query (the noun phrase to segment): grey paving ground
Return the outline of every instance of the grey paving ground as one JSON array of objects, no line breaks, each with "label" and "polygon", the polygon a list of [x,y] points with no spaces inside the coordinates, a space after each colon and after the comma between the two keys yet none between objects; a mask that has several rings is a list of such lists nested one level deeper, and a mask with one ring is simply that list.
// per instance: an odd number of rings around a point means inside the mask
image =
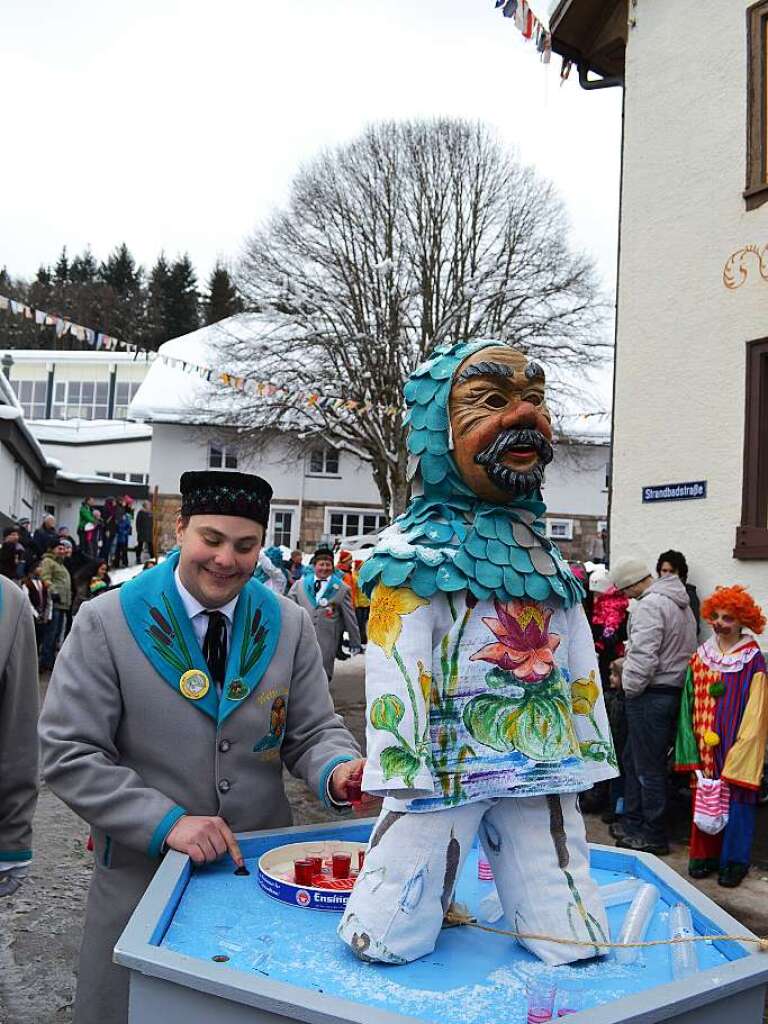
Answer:
[{"label": "grey paving ground", "polygon": [[[36,817],[35,860],[30,879],[15,897],[0,901],[0,1024],[67,1024],[71,1022],[74,975],[90,871],[90,856],[85,849],[87,827],[43,786]],[[754,868],[745,882],[738,890],[723,890],[710,880],[699,883],[699,887],[740,921],[758,934],[768,934],[768,808],[760,809]],[[338,664],[332,689],[337,709],[360,741],[364,732],[362,658]],[[312,823],[327,820],[329,814],[301,782],[288,778],[287,786],[297,823]],[[672,812],[674,844],[668,863],[684,874],[687,857],[685,842],[689,821],[685,800],[678,802]],[[595,814],[587,817],[590,840],[611,843],[606,827]]]}]

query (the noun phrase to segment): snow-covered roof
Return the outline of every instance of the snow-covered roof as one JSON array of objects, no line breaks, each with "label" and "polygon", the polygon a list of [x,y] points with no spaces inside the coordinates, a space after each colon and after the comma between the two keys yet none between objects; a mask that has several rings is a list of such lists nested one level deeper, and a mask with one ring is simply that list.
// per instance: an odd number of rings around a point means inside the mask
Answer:
[{"label": "snow-covered roof", "polygon": [[22,408],[9,382],[4,374],[0,373],[0,419],[16,421],[19,427],[35,454],[41,466],[54,465],[44,452],[38,441],[30,430],[24,418]]},{"label": "snow-covered roof", "polygon": [[152,430],[150,424],[136,423],[115,419],[93,420],[78,419],[58,420],[48,420],[28,420],[27,425],[40,442],[52,444],[58,443],[79,444],[96,444],[108,441],[124,440],[128,442],[139,440],[151,440]]},{"label": "snow-covered roof", "polygon": [[6,355],[10,356],[15,363],[27,362],[46,363],[80,363],[84,362],[105,363],[131,363],[136,362],[145,363],[147,356],[142,352],[136,353],[98,350],[94,348],[85,350],[62,350],[40,349],[29,350],[13,349],[0,350],[0,358]]},{"label": "snow-covered roof", "polygon": [[[165,343],[157,350],[162,358],[155,359],[128,408],[131,420],[151,422],[194,422],[204,418],[213,398],[220,395],[221,384],[209,382],[194,372],[194,367],[200,366],[234,374],[245,373],[245,368],[238,368],[229,358],[225,367],[221,361],[221,349],[230,347],[234,341],[250,341],[274,344],[282,336],[295,338],[295,330],[286,319],[274,314],[248,313],[231,317]],[[168,364],[167,359],[179,360],[178,365]],[[182,362],[187,362],[189,369],[184,369]],[[253,373],[252,364],[247,371]]]},{"label": "snow-covered roof", "polygon": [[[208,382],[193,370],[196,365],[235,375],[253,375],[253,361],[247,368],[233,365],[228,355],[226,366],[222,361],[222,349],[231,350],[234,341],[262,342],[272,350],[281,337],[294,338],[296,327],[278,313],[237,315],[165,343],[159,349],[160,358],[154,361],[130,405],[129,416],[136,421],[167,423],[206,423],[206,415],[215,409],[217,423],[222,423],[226,397],[219,382]],[[557,432],[573,441],[589,444],[608,444],[610,439],[612,395],[612,364],[589,370],[577,376],[572,369],[542,360],[552,387],[551,407]],[[167,363],[166,359],[185,361],[189,368]],[[232,409],[236,407],[237,398],[232,394]]]}]

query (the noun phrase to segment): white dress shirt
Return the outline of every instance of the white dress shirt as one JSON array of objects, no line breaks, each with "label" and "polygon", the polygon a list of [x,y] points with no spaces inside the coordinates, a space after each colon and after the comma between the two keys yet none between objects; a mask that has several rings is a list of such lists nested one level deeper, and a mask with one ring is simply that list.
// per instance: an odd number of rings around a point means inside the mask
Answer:
[{"label": "white dress shirt", "polygon": [[192,627],[201,650],[209,623],[207,611],[212,610],[220,611],[226,617],[227,643],[227,650],[229,651],[234,616],[239,594],[228,603],[218,609],[206,609],[184,586],[180,579],[178,567],[174,575],[175,582],[179,595]]}]

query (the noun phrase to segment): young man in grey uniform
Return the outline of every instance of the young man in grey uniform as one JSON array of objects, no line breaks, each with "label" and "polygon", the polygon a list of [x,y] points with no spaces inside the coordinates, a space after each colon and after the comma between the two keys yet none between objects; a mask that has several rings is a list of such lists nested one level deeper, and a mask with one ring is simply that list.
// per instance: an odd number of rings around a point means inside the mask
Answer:
[{"label": "young man in grey uniform", "polygon": [[32,859],[32,821],[38,793],[38,744],[36,730],[39,705],[36,640],[32,610],[25,592],[0,575],[0,897],[12,895],[19,887]]},{"label": "young man in grey uniform", "polygon": [[350,588],[343,581],[340,573],[334,571],[333,553],[328,549],[319,547],[312,559],[312,571],[307,573],[291,587],[288,596],[308,613],[312,622],[322,654],[324,668],[329,682],[332,678],[339,642],[344,631],[348,633],[352,654],[361,651],[360,632],[354,610]]},{"label": "young man in grey uniform", "polygon": [[90,888],[75,1007],[75,1024],[126,1024],[129,975],[111,962],[113,947],[167,848],[178,849],[199,865],[229,853],[238,867],[243,861],[233,832],[290,825],[291,814],[282,783],[282,765],[301,778],[329,805],[344,805],[348,778],[359,775],[362,762],[357,744],[333,709],[313,628],[306,613],[252,579],[269,516],[270,486],[260,478],[238,472],[185,473],[181,478],[182,508],[177,524],[178,551],[156,567],[82,607],[57,661],[41,719],[44,777],[55,793],[91,825],[95,848],[95,870]]}]

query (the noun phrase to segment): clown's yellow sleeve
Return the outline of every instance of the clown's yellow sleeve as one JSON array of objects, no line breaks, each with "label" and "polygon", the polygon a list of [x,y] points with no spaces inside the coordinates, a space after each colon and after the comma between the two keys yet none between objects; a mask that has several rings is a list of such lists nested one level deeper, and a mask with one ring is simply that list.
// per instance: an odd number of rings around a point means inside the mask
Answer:
[{"label": "clown's yellow sleeve", "polygon": [[753,675],[747,705],[742,718],[736,741],[726,756],[721,777],[728,782],[752,789],[759,789],[763,772],[766,742],[768,738],[768,680],[764,671],[758,671]]}]

